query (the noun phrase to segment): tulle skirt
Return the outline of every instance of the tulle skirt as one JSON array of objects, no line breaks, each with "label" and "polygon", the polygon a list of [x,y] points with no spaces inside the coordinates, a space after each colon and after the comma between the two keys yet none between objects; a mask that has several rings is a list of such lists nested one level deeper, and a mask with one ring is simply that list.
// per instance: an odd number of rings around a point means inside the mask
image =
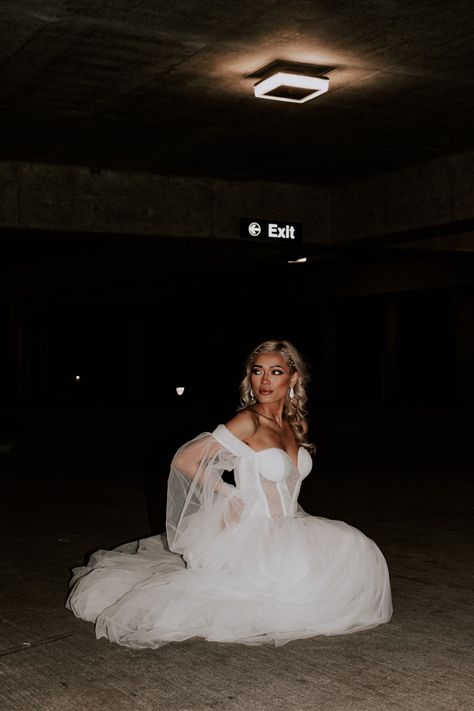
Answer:
[{"label": "tulle skirt", "polygon": [[257,517],[235,525],[216,538],[205,554],[187,560],[167,549],[165,536],[154,536],[120,546],[110,551],[101,550],[92,555],[87,565],[74,569],[69,596],[65,605],[78,617],[95,623],[96,636],[134,648],[155,648],[170,642],[199,637],[211,641],[282,645],[291,640],[313,636],[351,633],[388,622],[392,613],[390,582],[386,561],[376,544],[357,529],[344,522],[306,515],[271,519]]}]

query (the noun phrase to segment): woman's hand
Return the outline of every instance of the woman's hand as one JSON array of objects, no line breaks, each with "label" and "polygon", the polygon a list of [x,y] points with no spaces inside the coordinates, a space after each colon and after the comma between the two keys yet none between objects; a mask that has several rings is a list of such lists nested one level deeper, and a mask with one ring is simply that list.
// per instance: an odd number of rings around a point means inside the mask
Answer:
[{"label": "woman's hand", "polygon": [[241,516],[244,506],[244,502],[237,493],[237,488],[233,485],[227,483],[221,480],[215,490],[217,495],[225,499],[226,503],[222,520],[222,528],[229,526],[236,523],[240,522]]},{"label": "woman's hand", "polygon": [[242,499],[236,494],[227,500],[227,508],[224,515],[224,521],[225,525],[231,525],[240,522],[242,512],[244,507],[244,503]]}]

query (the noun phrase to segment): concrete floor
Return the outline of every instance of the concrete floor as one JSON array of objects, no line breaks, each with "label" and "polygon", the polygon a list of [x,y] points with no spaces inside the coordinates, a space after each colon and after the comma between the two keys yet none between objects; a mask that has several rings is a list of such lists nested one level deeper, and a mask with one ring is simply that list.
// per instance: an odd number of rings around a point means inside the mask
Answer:
[{"label": "concrete floor", "polygon": [[394,614],[390,624],[355,634],[296,641],[279,648],[220,644],[194,640],[154,650],[134,651],[95,639],[92,625],[79,620],[64,608],[70,568],[81,563],[89,552],[147,535],[160,526],[163,509],[158,499],[166,482],[151,424],[126,414],[83,416],[35,419],[18,414],[2,421],[17,424],[0,430],[0,445],[15,444],[10,453],[0,453],[2,542],[1,575],[0,708],[4,711],[114,710],[193,711],[208,709],[355,711],[470,711],[474,708],[473,627],[473,489],[474,455],[471,422],[464,416],[394,413],[376,421],[373,417],[325,415],[318,420],[318,451],[314,471],[305,483],[300,501],[308,513],[346,520],[374,539],[386,557],[391,574]]}]

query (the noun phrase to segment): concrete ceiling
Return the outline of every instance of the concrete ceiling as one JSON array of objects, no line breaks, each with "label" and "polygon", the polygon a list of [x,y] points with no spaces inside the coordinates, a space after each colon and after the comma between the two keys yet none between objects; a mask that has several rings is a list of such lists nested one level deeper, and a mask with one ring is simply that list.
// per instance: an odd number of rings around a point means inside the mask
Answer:
[{"label": "concrete ceiling", "polygon": [[[341,0],[337,2],[298,0],[243,0],[239,2],[199,0],[95,0],[14,0],[0,3],[0,160],[26,160],[178,175],[211,176],[232,180],[256,180],[334,184],[424,162],[433,158],[474,148],[474,17],[472,0]],[[329,67],[330,89],[326,95],[302,105],[260,100],[253,97],[254,73],[276,59]]]}]

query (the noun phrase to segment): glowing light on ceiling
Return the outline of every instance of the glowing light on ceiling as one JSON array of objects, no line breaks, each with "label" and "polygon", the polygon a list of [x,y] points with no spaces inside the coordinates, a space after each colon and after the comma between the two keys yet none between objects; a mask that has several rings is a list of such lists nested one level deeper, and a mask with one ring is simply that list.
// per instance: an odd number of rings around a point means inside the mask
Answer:
[{"label": "glowing light on ceiling", "polygon": [[326,77],[311,76],[293,73],[282,72],[278,72],[257,83],[254,87],[255,97],[260,98],[297,103],[304,103],[328,91],[329,83],[329,79]]}]

